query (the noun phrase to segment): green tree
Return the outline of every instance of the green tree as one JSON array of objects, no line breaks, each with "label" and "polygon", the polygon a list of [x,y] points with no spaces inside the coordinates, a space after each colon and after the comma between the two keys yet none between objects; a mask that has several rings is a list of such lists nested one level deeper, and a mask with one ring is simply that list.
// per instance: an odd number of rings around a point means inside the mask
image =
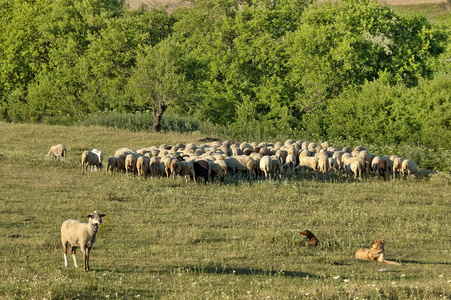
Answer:
[{"label": "green tree", "polygon": [[148,47],[143,53],[138,55],[136,65],[130,78],[127,88],[133,106],[141,110],[152,110],[153,114],[153,120],[152,131],[157,132],[161,130],[160,122],[164,113],[169,106],[182,99],[191,91],[190,84],[186,77],[184,67],[184,55],[180,44],[173,37],[169,37],[153,47]]}]

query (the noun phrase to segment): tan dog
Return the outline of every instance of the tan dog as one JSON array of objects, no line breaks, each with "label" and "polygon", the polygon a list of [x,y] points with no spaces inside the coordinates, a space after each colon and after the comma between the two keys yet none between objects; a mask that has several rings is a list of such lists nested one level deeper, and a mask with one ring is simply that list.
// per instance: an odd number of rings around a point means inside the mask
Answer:
[{"label": "tan dog", "polygon": [[308,230],[305,230],[301,232],[301,235],[306,236],[308,240],[310,245],[312,246],[316,246],[320,243],[319,241],[313,233]]},{"label": "tan dog", "polygon": [[401,265],[401,264],[393,261],[387,260],[385,259],[384,244],[385,243],[383,239],[379,239],[372,242],[372,248],[370,249],[360,249],[356,252],[355,256],[357,259],[366,260],[376,261],[381,262],[397,265]]}]

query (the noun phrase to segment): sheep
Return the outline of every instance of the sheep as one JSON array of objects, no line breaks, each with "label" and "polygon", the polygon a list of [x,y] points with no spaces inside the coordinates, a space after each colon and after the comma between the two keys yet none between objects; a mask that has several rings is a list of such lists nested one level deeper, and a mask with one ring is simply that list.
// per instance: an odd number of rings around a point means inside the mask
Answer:
[{"label": "sheep", "polygon": [[194,169],[195,177],[199,177],[199,176],[204,178],[204,184],[206,185],[208,180],[211,176],[211,172],[210,165],[207,160],[199,159],[192,162],[193,164]]},{"label": "sheep", "polygon": [[91,166],[95,166],[97,170],[101,170],[103,168],[103,164],[99,161],[99,157],[97,154],[90,151],[84,151],[82,154],[82,174],[84,174],[85,168],[87,169],[88,166],[93,167]]},{"label": "sheep", "polygon": [[338,173],[340,169],[340,166],[336,159],[332,157],[329,157],[328,160],[329,165],[329,169],[334,171],[334,173]]},{"label": "sheep", "polygon": [[103,152],[96,149],[92,149],[91,152],[96,154],[99,158],[100,163],[103,163]]},{"label": "sheep", "polygon": [[136,167],[138,175],[139,176],[143,177],[147,177],[149,170],[150,158],[147,156],[139,156],[137,159],[136,163]]},{"label": "sheep", "polygon": [[360,161],[356,160],[353,161],[347,164],[345,162],[345,168],[348,179],[349,177],[350,172],[353,172],[354,174],[354,179],[358,179],[357,178],[358,175],[360,181],[361,179],[362,168],[362,164]]},{"label": "sheep", "polygon": [[329,166],[328,156],[325,152],[321,152],[318,156],[316,156],[318,159],[318,169],[323,175],[323,180],[326,180],[328,176]]},{"label": "sheep", "polygon": [[272,168],[271,172],[272,172],[274,178],[275,178],[279,177],[277,178],[281,179],[282,177],[283,170],[282,165],[280,162],[280,158],[275,155],[273,155],[272,157],[271,155],[272,163]]},{"label": "sheep", "polygon": [[324,142],[319,145],[325,150],[327,150],[330,146],[329,142],[327,141]]},{"label": "sheep", "polygon": [[193,161],[184,161],[182,157],[177,157],[171,161],[171,172],[174,178],[177,175],[184,176],[185,178],[185,182],[188,183],[188,177],[194,178],[193,179],[196,184],[196,179]]},{"label": "sheep", "polygon": [[401,172],[404,175],[402,176],[406,176],[406,175],[410,177],[412,175],[417,173],[418,171],[417,164],[413,161],[409,159],[406,159],[402,161]]},{"label": "sheep", "polygon": [[213,183],[217,177],[219,180],[219,184],[223,184],[225,175],[227,172],[227,165],[224,160],[216,160],[210,163],[211,175],[211,179]]},{"label": "sheep", "polygon": [[288,154],[285,161],[288,165],[289,166],[289,170],[290,174],[294,174],[294,170],[296,163],[296,158],[294,154]]},{"label": "sheep", "polygon": [[132,172],[135,177],[136,173],[135,175],[136,168],[136,164],[137,160],[140,155],[136,153],[131,153],[126,156],[125,163],[126,174],[129,174],[127,173]]},{"label": "sheep", "polygon": [[108,158],[108,160],[106,172],[107,172],[107,174],[110,169],[112,173],[113,171],[113,170],[118,168],[117,161],[117,157],[112,156]]},{"label": "sheep", "polygon": [[64,144],[58,144],[50,147],[50,149],[47,155],[46,156],[48,157],[61,158],[61,161],[64,162],[66,158],[66,148]]},{"label": "sheep", "polygon": [[125,155],[125,156],[133,152],[133,150],[127,147],[122,147],[124,148],[120,148],[115,151],[115,155],[113,156],[117,157],[121,155]]},{"label": "sheep", "polygon": [[81,252],[83,253],[84,267],[84,271],[89,271],[89,257],[91,249],[96,240],[96,235],[98,231],[99,227],[102,222],[102,217],[106,216],[96,210],[87,216],[90,223],[83,223],[77,220],[69,219],[63,222],[61,228],[61,239],[63,250],[65,267],[68,267],[67,256],[67,243],[69,242],[72,247],[72,255],[75,267],[78,267],[75,254],[77,247],[80,247]]},{"label": "sheep", "polygon": [[266,180],[271,180],[271,176],[272,166],[273,161],[270,156],[264,156],[260,159],[259,163],[259,167],[260,169],[263,173]]},{"label": "sheep", "polygon": [[[378,166],[377,171],[378,169],[378,175],[384,178],[384,182],[386,178],[387,168],[388,170],[388,164],[386,160],[380,160]],[[373,160],[374,162],[374,159]]]},{"label": "sheep", "polygon": [[[379,165],[382,160],[381,157],[376,155],[372,160],[371,163],[371,169],[374,173],[375,176],[379,174]],[[384,178],[385,180],[385,177]]]},{"label": "sheep", "polygon": [[126,169],[125,164],[126,155],[117,155],[119,156],[115,156],[116,160],[116,164],[118,172],[121,171],[122,173],[126,173]]},{"label": "sheep", "polygon": [[319,159],[317,157],[305,156],[307,157],[303,157],[299,164],[299,169],[302,169],[304,178],[307,172],[308,171],[314,171],[315,173],[315,180],[318,180],[318,163]]},{"label": "sheep", "polygon": [[332,158],[333,158],[337,161],[339,168],[339,170],[341,170],[343,169],[343,165],[342,160],[343,162],[343,155],[346,153],[343,151],[338,150],[340,151],[335,151],[332,156]]},{"label": "sheep", "polygon": [[392,172],[393,178],[394,181],[396,177],[396,173],[399,172],[401,175],[402,165],[403,159],[398,156],[393,156],[390,158],[393,162],[393,170]]}]

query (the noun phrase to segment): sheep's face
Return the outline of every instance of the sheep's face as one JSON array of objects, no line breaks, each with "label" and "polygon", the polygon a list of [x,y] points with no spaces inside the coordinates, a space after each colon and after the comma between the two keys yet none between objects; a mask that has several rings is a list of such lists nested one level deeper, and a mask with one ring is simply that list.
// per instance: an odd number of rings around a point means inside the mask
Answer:
[{"label": "sheep's face", "polygon": [[100,225],[102,222],[102,217],[106,216],[104,215],[106,214],[102,214],[97,211],[95,211],[95,212],[88,215],[89,220],[91,224],[96,224]]}]

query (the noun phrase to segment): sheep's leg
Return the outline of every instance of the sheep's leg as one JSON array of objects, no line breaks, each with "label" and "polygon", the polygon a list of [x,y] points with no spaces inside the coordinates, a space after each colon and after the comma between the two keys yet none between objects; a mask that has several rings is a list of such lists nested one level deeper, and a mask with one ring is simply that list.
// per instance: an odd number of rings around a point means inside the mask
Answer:
[{"label": "sheep's leg", "polygon": [[66,267],[68,267],[67,256],[67,242],[63,242],[62,245],[63,245],[63,249],[64,261]]},{"label": "sheep's leg", "polygon": [[72,256],[74,264],[74,265],[77,269],[78,265],[77,264],[75,252],[76,252],[76,247],[72,247]]},{"label": "sheep's leg", "polygon": [[84,271],[89,271],[89,255],[90,249],[88,248],[86,248],[82,250],[83,254],[84,266]]}]

